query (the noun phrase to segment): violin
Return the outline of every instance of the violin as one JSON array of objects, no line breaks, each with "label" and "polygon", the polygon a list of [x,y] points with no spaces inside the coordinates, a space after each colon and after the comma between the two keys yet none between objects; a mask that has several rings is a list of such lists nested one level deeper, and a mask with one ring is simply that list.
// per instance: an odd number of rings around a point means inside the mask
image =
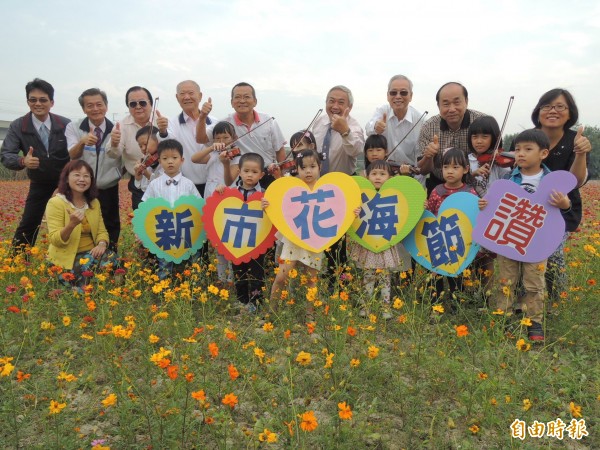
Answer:
[{"label": "violin", "polygon": [[142,161],[141,161],[145,168],[147,168],[151,166],[158,161],[158,152],[155,153],[151,155],[147,155],[144,159],[143,157]]},{"label": "violin", "polygon": [[240,148],[236,147],[235,147],[227,150],[226,149],[226,154],[229,159],[231,159],[241,154],[241,152]]},{"label": "violin", "polygon": [[477,160],[480,165],[488,164],[492,162],[500,167],[505,168],[509,168],[513,167],[515,161],[514,154],[507,152],[502,151],[502,149],[498,149],[501,151],[494,153],[485,153],[477,156]]},{"label": "violin", "polygon": [[[288,160],[282,161],[283,162],[274,163],[274,166],[279,168],[279,169],[282,173],[289,173],[292,175],[297,175],[296,162],[293,158]],[[274,167],[270,166],[269,168],[269,172],[271,175],[275,171]]]},{"label": "violin", "polygon": [[[400,171],[402,164],[400,164],[393,162],[387,161],[388,163],[391,167],[393,175],[403,175]],[[409,165],[410,169],[410,173],[409,176],[418,175],[420,174],[420,170],[417,166]]]}]

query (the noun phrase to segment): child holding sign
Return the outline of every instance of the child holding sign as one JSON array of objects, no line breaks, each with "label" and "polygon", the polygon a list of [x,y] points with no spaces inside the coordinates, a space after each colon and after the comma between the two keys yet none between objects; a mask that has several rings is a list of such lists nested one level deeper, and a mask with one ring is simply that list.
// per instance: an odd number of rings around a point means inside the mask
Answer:
[{"label": "child holding sign", "polygon": [[[437,186],[433,189],[424,207],[435,215],[437,215],[442,202],[451,195],[460,192],[467,192],[477,195],[475,189],[466,182],[471,180],[469,162],[464,152],[457,148],[449,148],[444,151],[442,158],[442,171],[444,183]],[[439,277],[436,281],[435,285],[436,291],[436,300],[440,300],[444,293],[444,278],[448,283],[448,292],[450,299],[455,291],[462,289],[462,279],[459,277]]]},{"label": "child holding sign", "polygon": [[[408,255],[408,261],[399,254],[399,245],[395,245],[388,249],[378,253],[372,251],[355,242],[351,242],[349,246],[349,252],[350,256],[358,267],[363,269],[364,277],[364,292],[369,293],[375,292],[375,285],[379,281],[380,287],[381,298],[384,304],[384,310],[382,317],[386,320],[391,319],[392,315],[389,308],[391,288],[390,275],[390,270],[398,270],[402,271],[410,269],[410,258]],[[371,162],[366,169],[367,177],[378,192],[385,182],[394,176],[391,165],[382,159]],[[367,316],[367,309],[362,309],[359,314],[362,316]],[[374,135],[370,137],[379,137],[385,139],[383,136]]]},{"label": "child holding sign", "polygon": [[[315,288],[318,274],[324,257],[323,253],[315,253],[299,247],[282,236],[278,235],[278,238],[283,242],[283,246],[280,258],[281,262],[271,289],[270,300],[271,308],[276,312],[282,292],[286,286],[289,278],[290,271],[299,265],[306,272],[307,278],[307,288]],[[298,172],[298,178],[305,182],[312,191],[320,176],[321,161],[316,151],[311,149],[307,149],[299,152],[295,159]],[[314,312],[313,306],[310,302],[307,307],[307,316],[312,316]],[[262,203],[263,209],[269,207],[269,201],[263,198]]]},{"label": "child holding sign", "polygon": [[[546,260],[533,263],[520,262],[498,255],[498,261],[500,285],[493,299],[492,308],[510,316],[514,297],[514,289],[520,279],[525,291],[523,299],[531,323],[528,329],[528,336],[531,341],[543,342],[545,338],[542,325],[543,319]],[[521,133],[514,139],[515,149],[515,157],[517,168],[511,173],[510,180],[518,184],[528,192],[532,193],[536,191],[542,178],[551,171],[542,163],[549,153],[549,141],[547,137],[541,130],[531,129]],[[571,209],[571,202],[565,193],[554,191],[550,197],[549,203],[561,209],[561,213],[567,214]],[[488,203],[486,199],[479,199],[479,209],[484,209]]]}]

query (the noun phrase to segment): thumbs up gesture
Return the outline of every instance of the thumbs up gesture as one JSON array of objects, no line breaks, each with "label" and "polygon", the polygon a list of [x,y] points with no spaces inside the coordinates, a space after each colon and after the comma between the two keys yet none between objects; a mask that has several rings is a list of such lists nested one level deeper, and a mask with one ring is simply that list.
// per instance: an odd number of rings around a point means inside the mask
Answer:
[{"label": "thumbs up gesture", "polygon": [[433,158],[439,151],[439,139],[438,135],[434,135],[433,140],[433,141],[428,144],[423,153],[424,157],[431,158]]},{"label": "thumbs up gesture", "polygon": [[200,115],[204,120],[208,116],[212,109],[212,102],[211,97],[209,97],[207,102],[204,103],[200,111]]},{"label": "thumbs up gesture", "polygon": [[83,144],[86,146],[95,146],[97,142],[97,137],[92,129],[91,128],[89,133],[83,137]]},{"label": "thumbs up gesture", "polygon": [[116,147],[119,145],[121,137],[120,123],[118,122],[117,122],[111,133],[111,145],[112,147]]},{"label": "thumbs up gesture", "polygon": [[39,168],[39,158],[34,156],[33,153],[33,147],[29,147],[28,153],[26,155],[23,160],[23,163],[26,168],[31,169],[35,169]]},{"label": "thumbs up gesture", "polygon": [[590,152],[592,148],[591,144],[588,138],[583,135],[584,130],[584,126],[580,126],[577,131],[577,133],[574,139],[574,153],[579,154],[584,154]]},{"label": "thumbs up gesture", "polygon": [[168,120],[168,118],[164,117],[160,114],[160,111],[156,110],[157,122],[156,120],[157,128],[158,128],[161,135],[163,135],[167,134]]},{"label": "thumbs up gesture", "polygon": [[333,114],[331,120],[331,128],[341,134],[344,134],[350,130],[348,123],[348,119],[350,111],[350,108],[346,108],[341,116],[337,114]]},{"label": "thumbs up gesture", "polygon": [[377,121],[376,121],[374,129],[377,135],[378,134],[382,134],[385,132],[387,123],[387,115],[388,114],[384,113],[382,119]]}]

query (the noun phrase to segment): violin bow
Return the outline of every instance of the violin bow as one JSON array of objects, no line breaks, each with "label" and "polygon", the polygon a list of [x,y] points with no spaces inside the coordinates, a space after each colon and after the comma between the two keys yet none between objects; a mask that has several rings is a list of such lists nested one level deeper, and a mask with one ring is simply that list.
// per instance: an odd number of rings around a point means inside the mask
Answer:
[{"label": "violin bow", "polygon": [[491,173],[500,144],[507,122],[514,100],[514,96],[509,97],[509,101],[507,109],[502,126],[500,130],[500,134],[498,138],[494,147],[494,150],[492,154],[492,159],[489,170]]},{"label": "violin bow", "polygon": [[[317,111],[317,112],[308,126],[304,131],[305,133],[309,131],[314,124],[318,117],[322,114],[323,110],[322,108]],[[291,148],[289,153],[286,156],[283,161],[282,161],[278,164],[288,161],[289,157],[292,155],[294,151],[298,146],[301,143],[302,139],[301,139],[296,142],[296,143],[293,148]]]},{"label": "violin bow", "polygon": [[256,130],[262,126],[275,119],[274,117],[270,117],[270,118],[263,122],[259,125],[254,128],[251,129],[231,142],[230,144],[225,147],[225,150],[232,149],[234,144],[242,138],[246,136],[252,132]]},{"label": "violin bow", "polygon": [[[156,97],[153,104],[149,125],[150,125],[149,132],[148,130],[147,142],[149,141],[152,134],[153,127],[154,127],[153,123],[155,114],[159,100],[159,97]],[[144,158],[142,158],[142,163],[146,162],[150,156],[150,155],[146,154]]]},{"label": "violin bow", "polygon": [[428,111],[424,111],[420,117],[416,122],[410,129],[406,134],[396,145],[390,152],[384,160],[385,161],[387,162],[390,157],[394,152],[404,141],[416,127],[421,121],[428,113]]}]

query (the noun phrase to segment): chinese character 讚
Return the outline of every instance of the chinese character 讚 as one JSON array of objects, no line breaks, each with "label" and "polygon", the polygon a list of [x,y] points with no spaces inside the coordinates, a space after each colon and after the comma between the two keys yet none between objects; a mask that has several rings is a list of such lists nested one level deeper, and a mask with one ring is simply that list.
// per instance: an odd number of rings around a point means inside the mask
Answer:
[{"label": "chinese character \u8b9a", "polygon": [[516,249],[521,255],[525,255],[528,247],[532,240],[537,230],[543,226],[547,211],[541,204],[531,204],[527,198],[520,198],[511,193],[505,193],[500,201],[500,205],[495,212],[484,233],[484,237],[501,245],[509,245]]}]

